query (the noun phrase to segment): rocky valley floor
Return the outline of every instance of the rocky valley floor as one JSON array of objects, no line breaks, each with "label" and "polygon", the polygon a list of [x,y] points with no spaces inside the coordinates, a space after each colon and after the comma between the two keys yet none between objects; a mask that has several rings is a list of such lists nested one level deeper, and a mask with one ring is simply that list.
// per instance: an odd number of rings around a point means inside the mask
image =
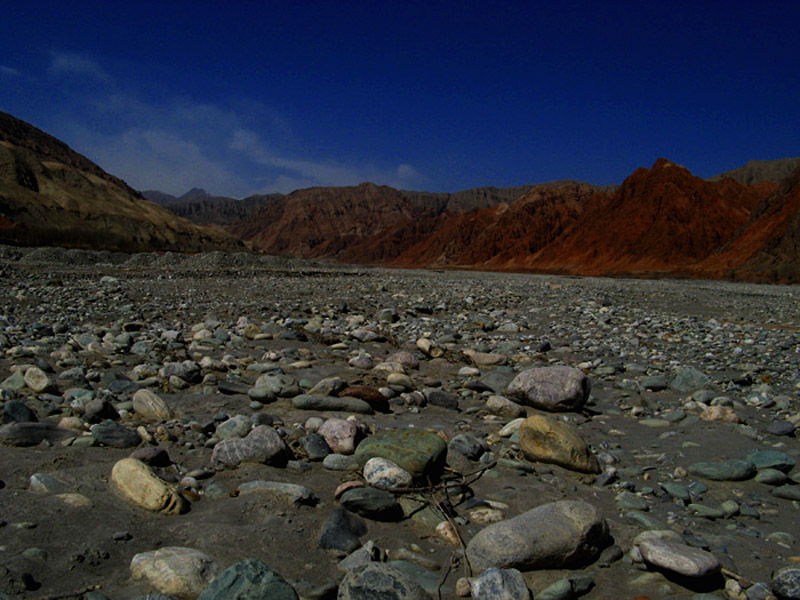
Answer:
[{"label": "rocky valley floor", "polygon": [[136,255],[3,247],[0,258],[0,597],[130,599],[158,592],[176,597],[229,598],[215,579],[223,570],[231,589],[246,585],[236,572],[274,572],[275,598],[476,597],[537,598],[800,598],[800,475],[796,431],[800,425],[800,288],[700,281],[622,280],[484,273],[380,270],[237,254]]}]

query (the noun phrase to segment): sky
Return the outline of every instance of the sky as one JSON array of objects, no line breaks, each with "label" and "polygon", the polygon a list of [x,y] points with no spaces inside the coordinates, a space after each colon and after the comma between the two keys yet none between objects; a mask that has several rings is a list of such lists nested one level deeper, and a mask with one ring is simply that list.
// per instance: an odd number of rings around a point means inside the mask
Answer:
[{"label": "sky", "polygon": [[354,185],[366,181],[407,189],[449,192],[481,186],[514,186],[567,178],[617,185],[634,170],[665,157],[706,178],[750,161],[800,155],[800,1],[553,1],[502,2],[386,0],[366,2],[244,1],[44,1],[32,0],[7,6],[0,22],[0,108],[52,134],[138,190],[155,189],[176,195],[198,186],[215,195],[237,197],[316,186]]}]

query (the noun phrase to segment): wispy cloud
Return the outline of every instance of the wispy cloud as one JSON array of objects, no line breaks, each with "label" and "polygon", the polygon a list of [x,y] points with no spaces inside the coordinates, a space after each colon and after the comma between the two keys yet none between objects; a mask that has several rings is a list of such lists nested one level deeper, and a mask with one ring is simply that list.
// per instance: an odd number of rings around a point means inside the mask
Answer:
[{"label": "wispy cloud", "polygon": [[212,194],[242,196],[262,192],[288,192],[302,187],[353,185],[366,181],[406,188],[426,181],[415,167],[406,163],[376,166],[367,161],[359,164],[345,163],[331,158],[288,151],[287,147],[313,147],[313,140],[298,139],[290,120],[273,108],[251,99],[233,98],[214,102],[172,90],[154,90],[147,83],[118,76],[113,68],[102,65],[91,56],[53,51],[47,74],[53,86],[64,98],[63,129],[70,135],[66,141],[110,172],[121,177],[137,189],[157,189],[178,195],[192,187],[202,187]]},{"label": "wispy cloud", "polygon": [[60,75],[66,74],[87,77],[106,82],[111,82],[111,77],[100,66],[95,60],[84,55],[73,53],[53,52],[51,56],[50,71],[51,74]]},{"label": "wispy cloud", "polygon": [[14,68],[3,65],[0,65],[0,74],[10,77],[17,77],[21,76],[21,72]]}]

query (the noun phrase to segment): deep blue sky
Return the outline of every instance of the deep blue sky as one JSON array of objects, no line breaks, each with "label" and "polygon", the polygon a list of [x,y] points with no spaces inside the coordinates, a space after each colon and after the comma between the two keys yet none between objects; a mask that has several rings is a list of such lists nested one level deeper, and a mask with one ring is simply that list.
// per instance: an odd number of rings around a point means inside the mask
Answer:
[{"label": "deep blue sky", "polygon": [[800,156],[800,2],[677,1],[665,2],[439,2],[435,1],[287,2],[104,2],[31,0],[6,6],[0,25],[0,108],[46,130],[139,189],[157,188],[177,195],[196,185],[214,194],[237,196],[317,185],[347,185],[369,180],[402,188],[450,191],[485,185],[507,186],[573,177],[600,184],[619,183],[638,166],[649,166],[662,155],[706,178],[750,160]]}]

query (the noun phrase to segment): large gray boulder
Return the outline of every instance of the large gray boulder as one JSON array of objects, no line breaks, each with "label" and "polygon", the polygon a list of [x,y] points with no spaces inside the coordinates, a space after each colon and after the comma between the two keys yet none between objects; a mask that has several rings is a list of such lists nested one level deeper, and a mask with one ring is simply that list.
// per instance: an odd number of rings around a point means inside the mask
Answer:
[{"label": "large gray boulder", "polygon": [[582,568],[595,560],[603,549],[612,543],[606,522],[595,507],[583,501],[559,501],[537,507],[511,519],[492,524],[477,533],[467,546],[467,554],[473,568],[478,572],[494,567],[501,569],[515,568],[521,570],[541,569]]},{"label": "large gray boulder", "polygon": [[580,369],[564,366],[530,368],[518,374],[510,383],[507,391],[508,395],[526,405],[550,412],[559,412],[580,411],[588,399],[591,387],[588,377]]}]

